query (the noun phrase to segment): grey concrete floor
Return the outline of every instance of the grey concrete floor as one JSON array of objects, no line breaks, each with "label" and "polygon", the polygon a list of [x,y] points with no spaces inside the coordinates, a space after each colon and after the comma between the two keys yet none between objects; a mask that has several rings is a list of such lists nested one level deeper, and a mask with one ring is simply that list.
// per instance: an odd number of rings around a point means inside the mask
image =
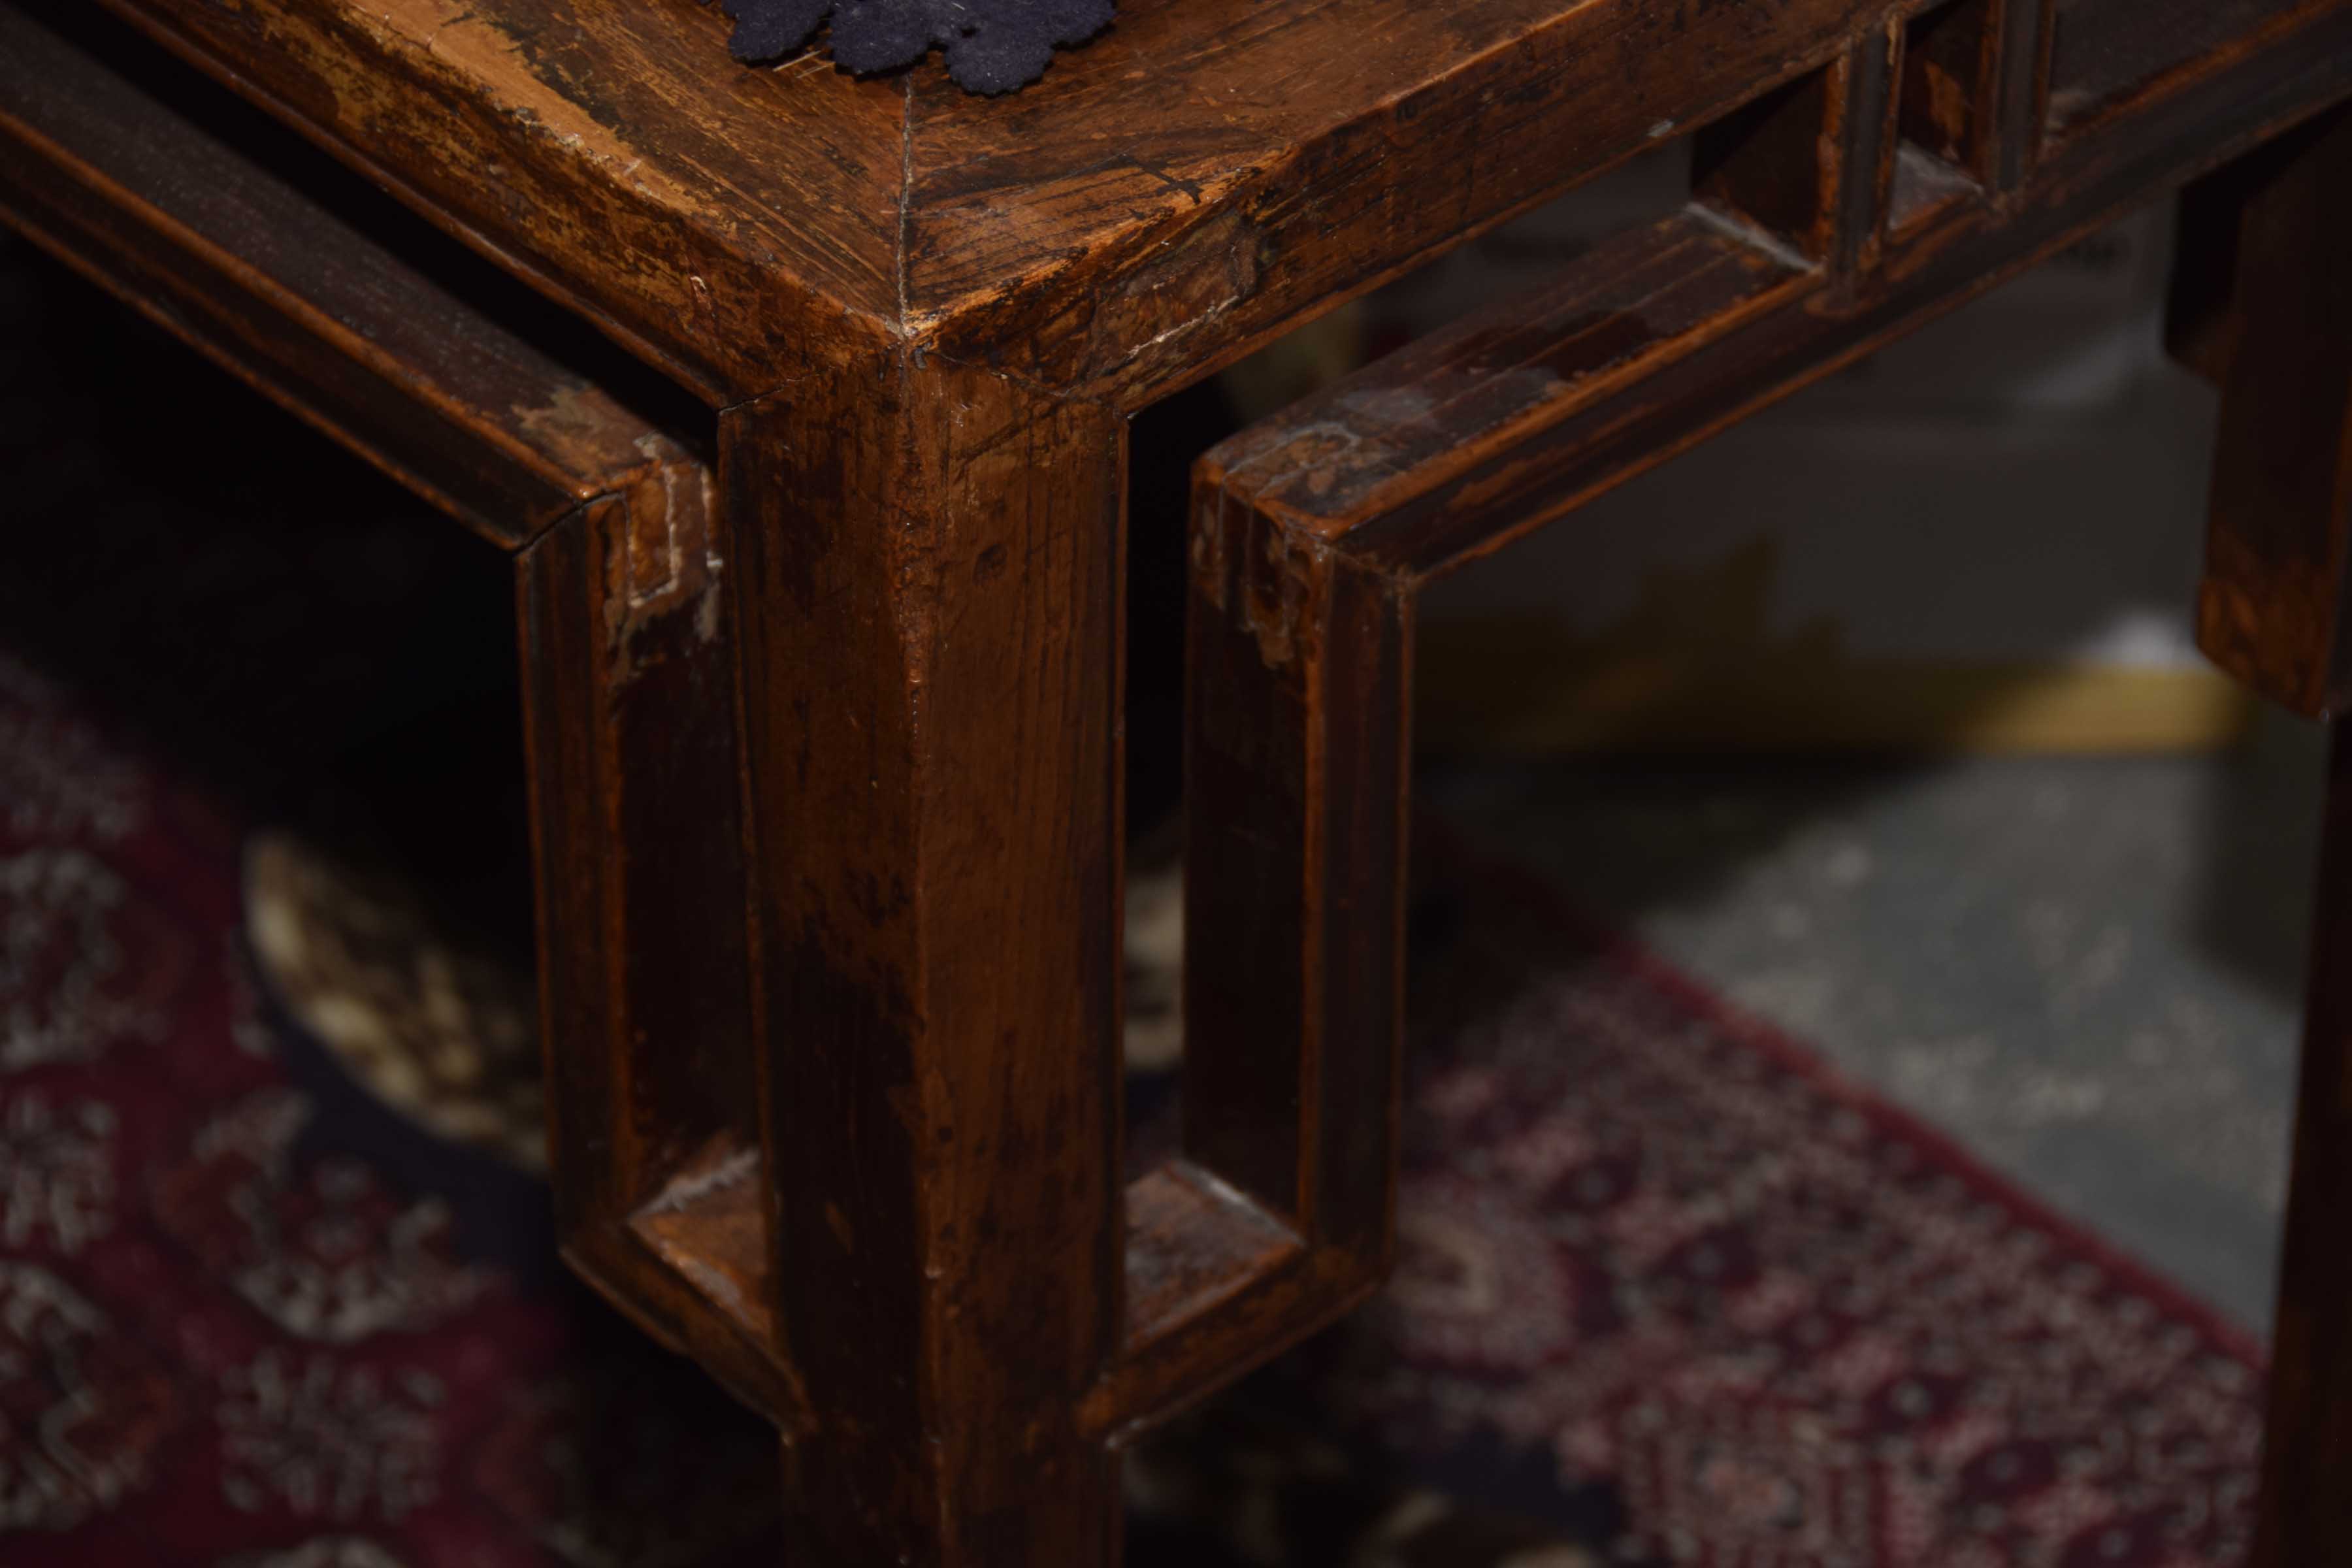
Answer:
[{"label": "grey concrete floor", "polygon": [[2315,729],[2266,718],[2242,751],[2217,757],[2081,759],[1981,758],[1907,764],[1752,761],[1705,763],[1431,763],[1422,768],[1422,797],[1476,840],[1535,866],[1594,912],[1611,917],[1738,1005],[1810,1044],[1837,1068],[1938,1126],[2027,1188],[2258,1331],[2268,1329],[2282,1211],[2323,752]]}]

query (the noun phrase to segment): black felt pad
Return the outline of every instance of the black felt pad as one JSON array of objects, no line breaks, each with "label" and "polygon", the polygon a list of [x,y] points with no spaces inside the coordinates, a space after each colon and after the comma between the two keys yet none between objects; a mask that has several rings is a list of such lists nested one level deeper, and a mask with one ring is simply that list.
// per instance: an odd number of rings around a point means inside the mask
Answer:
[{"label": "black felt pad", "polygon": [[730,46],[734,56],[750,63],[773,60],[803,46],[829,16],[832,57],[842,68],[861,74],[908,66],[936,47],[943,49],[951,79],[968,90],[983,93],[1008,92],[1037,79],[1049,65],[1054,49],[1085,41],[1111,22],[1115,0],[723,0],[723,9],[737,22]]}]

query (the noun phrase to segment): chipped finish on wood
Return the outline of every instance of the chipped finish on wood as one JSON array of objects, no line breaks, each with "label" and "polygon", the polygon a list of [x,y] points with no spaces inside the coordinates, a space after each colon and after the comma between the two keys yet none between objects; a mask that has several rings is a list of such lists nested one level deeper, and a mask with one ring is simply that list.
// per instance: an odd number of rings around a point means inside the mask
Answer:
[{"label": "chipped finish on wood", "polygon": [[1144,1175],[1130,1185],[1126,1195],[1128,1237],[1123,1345],[1128,1359],[1150,1353],[1159,1342],[1195,1330],[1237,1297],[1299,1261],[1305,1253],[1298,1233],[1210,1173],[1179,1162]]},{"label": "chipped finish on wood", "polygon": [[715,1138],[650,1200],[638,1206],[627,1220],[630,1232],[674,1273],[710,1304],[745,1340],[771,1358],[782,1358],[772,1327],[775,1286],[763,1166],[756,1143],[723,1134]]},{"label": "chipped finish on wood", "polygon": [[1737,222],[1752,225],[1812,263],[1826,261],[1836,250],[1842,221],[1843,138],[1847,117],[1849,56],[1766,95],[1696,133],[1694,149],[1694,196]]},{"label": "chipped finish on wood", "polygon": [[[1728,234],[1711,240],[1687,213],[1594,250],[1534,298],[1506,302],[1420,342],[1228,443],[1204,460],[1240,502],[1283,514],[1300,529],[1382,569],[1425,575],[1499,546],[1683,447],[1952,307],[2137,205],[2259,142],[2352,89],[2352,12],[2337,11],[2320,26],[2169,101],[2130,147],[2078,146],[2046,161],[2037,184],[2000,215],[1986,209],[1903,270],[1875,280],[1853,309],[1813,310],[1811,279]],[[1590,342],[1630,345],[1568,375],[1527,374]],[[1692,308],[1662,316],[1653,298],[1693,300]]]},{"label": "chipped finish on wood", "polygon": [[670,1343],[691,1351],[739,1393],[790,1427],[804,1407],[764,1300],[762,1203],[751,1203],[750,1235],[714,1171],[740,1173],[759,1150],[743,924],[734,914],[744,907],[733,651],[712,478],[709,469],[648,435],[644,444],[665,460],[551,529],[518,558],[519,616],[540,933],[541,1020],[548,1060],[551,1153],[566,1255],[584,1275]]},{"label": "chipped finish on wood", "polygon": [[[811,59],[766,72],[733,68],[713,46],[724,24],[689,3],[590,5],[576,0],[107,0],[406,195],[413,203],[721,402],[759,395],[810,368],[878,351],[892,339],[1136,408],[1204,374],[1297,316],[1364,287],[1675,132],[1705,122],[1833,58],[1885,0],[1790,0],[1763,23],[1745,6],[1571,5],[1549,0],[1139,0],[1110,32],[1014,99],[973,100],[929,66],[898,81],[853,81]],[[1104,124],[1147,128],[1145,146],[1106,154]],[[1410,135],[1414,157],[1389,156]]]},{"label": "chipped finish on wood", "polygon": [[[1444,329],[1222,445],[1196,468],[1190,834],[1205,844],[1187,873],[1217,905],[1192,917],[1195,941],[1213,940],[1186,1007],[1209,1042],[1237,1042],[1230,1062],[1213,1054],[1187,1087],[1212,1105],[1188,1152],[1309,1229],[1314,1195],[1311,1110],[1292,1135],[1283,1113],[1312,1103],[1290,1084],[1336,1037],[1310,1016],[1294,1034],[1258,1038],[1233,994],[1317,994],[1329,975],[1358,983],[1370,972],[1332,956],[1335,946],[1377,952],[1389,911],[1319,894],[1327,867],[1314,824],[1349,796],[1394,789],[1406,705],[1318,687],[1316,670],[1379,668],[1378,656],[1332,657],[1350,618],[1335,584],[1360,583],[1409,620],[1411,596],[1428,576],[1506,543],[1778,396],[1873,349],[2144,201],[2352,92],[2352,15],[2339,9],[2152,96],[2129,142],[2075,141],[2004,161],[1991,117],[2015,92],[1998,79],[1969,84],[1968,112],[1924,129],[1951,138],[1931,151],[1916,119],[1899,155],[1942,167],[1948,152],[1982,176],[2014,167],[2017,185],[2005,195],[1960,180],[1944,213],[1906,225],[1885,165],[1906,121],[1869,82],[1905,82],[1906,16],[1858,43],[1805,110],[1843,159],[1841,244],[1821,267],[1801,195],[1819,193],[1784,105],[1761,107],[1724,152],[1701,140],[1692,208],[1586,253],[1552,286]],[[2316,1518],[2352,1448],[2352,1279],[2310,1223],[2282,1317],[2315,1364],[2275,1434],[2271,1506],[2277,1563],[2342,1556],[2342,1515]],[[2295,513],[2334,525],[2320,580],[2330,614],[2342,594],[2341,536],[2351,526],[2352,353],[2305,357],[2300,379],[2263,362],[2261,328],[2249,320],[2231,384],[2263,387],[2274,447],[2263,471],[2294,470]],[[2297,157],[2306,185],[2294,216],[2258,235],[2259,199],[2242,248],[2307,274],[2273,297],[2282,357],[2290,321],[2333,342],[2337,317],[2351,318],[2344,203],[2352,158]],[[2311,1129],[2342,1118],[2336,1052],[2307,1083],[2302,1205],[2342,1184]],[[1978,6],[1972,58],[1990,71],[2021,57],[1992,31],[2026,14]],[[1388,729],[1395,749],[1314,746],[1316,735],[1339,725]],[[2304,418],[2276,417],[2278,398],[2302,400]],[[2342,310],[2316,305],[2322,279]],[[2291,466],[2284,448],[2321,453]],[[1287,918],[1303,883],[1305,917]]]},{"label": "chipped finish on wood", "polygon": [[1232,505],[1280,515],[1328,545],[1412,534],[1380,559],[1427,571],[1446,560],[1418,543],[1438,528],[1474,542],[1487,518],[1521,505],[1538,470],[1528,446],[1752,320],[1787,310],[1821,288],[1823,279],[1695,209],[1602,242],[1542,289],[1431,335],[1217,448],[1203,460],[1203,483],[1222,486]]},{"label": "chipped finish on wood", "polygon": [[[586,6],[576,0],[405,0],[391,8],[337,0],[109,0],[225,73],[495,255],[722,402],[758,395],[807,371],[905,343],[1134,409],[1212,370],[1272,332],[1651,143],[1715,119],[1874,38],[1898,49],[1903,14],[1882,0],[1789,0],[1762,19],[1749,6],[1570,5],[1559,0],[1139,0],[1119,26],[1014,99],[972,100],[929,65],[897,81],[851,81],[813,58],[767,72],[731,67],[712,46],[724,24],[692,4]],[[2001,22],[2002,79],[1981,89],[2004,111],[2003,174],[2021,169],[2041,87],[2015,74],[2037,60],[2048,14],[2027,0],[1977,1]],[[2252,47],[2201,20],[2179,38],[2222,37],[2225,47],[2186,55],[2100,113],[2112,119],[2181,90]],[[2238,0],[2278,37],[2336,4]],[[1895,103],[1879,60],[1850,79],[1866,114]],[[2066,37],[2156,32],[2069,19]],[[1140,144],[1106,152],[1102,126],[1136,127]]]},{"label": "chipped finish on wood", "polygon": [[2000,40],[1992,16],[1993,0],[1949,0],[1915,17],[1908,27],[1903,53],[1899,105],[1901,135],[1923,152],[1980,180],[1987,170],[1995,67]]},{"label": "chipped finish on wood", "polygon": [[2352,704],[2352,627],[2347,625],[2352,570],[2352,111],[2346,110],[2248,171],[2235,262],[2234,306],[2199,620],[2200,643],[2210,658],[2255,689],[2307,716],[2336,717]]},{"label": "chipped finish on wood", "polygon": [[2338,721],[2333,728],[2294,1142],[2278,1307],[2273,1338],[2266,1458],[2260,1521],[2247,1568],[2295,1568],[2352,1560],[2352,1509],[2347,1506],[2346,1478],[2352,1473],[2352,1254],[2343,1240],[2346,1206],[2352,1199],[2352,728]]},{"label": "chipped finish on wood", "polygon": [[[1654,142],[1705,122],[1832,58],[1874,5],[1848,0],[1791,0],[1764,23],[1745,6],[1561,5],[1555,0],[1343,0],[1339,4],[1168,0],[1122,16],[1120,28],[992,121],[977,121],[927,78],[918,81],[910,231],[910,321],[934,331],[941,351],[1138,405],[1223,362],[1312,304],[1333,301]],[[1227,280],[1153,309],[1144,300],[1170,253],[1192,257],[1187,276]],[[1150,127],[1144,147],[1107,158],[1098,135],[1102,124]],[[1129,325],[1101,332],[1103,301],[1119,301]],[[1121,216],[1117,235],[1092,232],[1112,212]]]},{"label": "chipped finish on wood", "polygon": [[[583,1199],[596,1183],[593,1212],[620,1216],[646,1200],[714,1133],[734,1130],[747,1147],[754,1139],[740,934],[699,930],[698,909],[742,907],[732,674],[708,469],[684,460],[590,506],[525,553],[520,564],[528,721],[541,859],[537,881],[545,918],[542,1005],[563,1045],[549,1080],[573,1088],[584,1056],[629,1069],[588,1123],[559,1114],[553,1132],[560,1161],[572,1136],[597,1139],[561,1195]],[[662,1051],[640,1050],[638,1039],[664,1041]]]},{"label": "chipped finish on wood", "polygon": [[1379,1288],[1381,1276],[1342,1252],[1299,1254],[1250,1277],[1243,1287],[1215,1301],[1213,1310],[1195,1319],[1180,1319],[1118,1363],[1081,1402],[1077,1416],[1081,1430],[1100,1436],[1112,1455],[1151,1425],[1207,1400],[1253,1367],[1295,1346],[1363,1302]]},{"label": "chipped finish on wood", "polygon": [[1195,487],[1187,716],[1184,1101],[1187,1155],[1296,1226],[1313,1246],[1374,1266],[1389,1245],[1402,978],[1405,684],[1410,629],[1403,605],[1387,583],[1278,521],[1225,502],[1212,481]]}]

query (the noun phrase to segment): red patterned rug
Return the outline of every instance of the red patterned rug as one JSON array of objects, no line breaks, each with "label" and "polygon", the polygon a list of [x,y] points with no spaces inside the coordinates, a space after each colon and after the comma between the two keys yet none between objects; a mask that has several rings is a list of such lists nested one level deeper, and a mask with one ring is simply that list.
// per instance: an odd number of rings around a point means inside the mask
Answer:
[{"label": "red patterned rug", "polygon": [[1369,1426],[1378,1447],[1435,1468],[1466,1494],[1575,1526],[1597,1562],[1741,1568],[2183,1568],[2239,1563],[2251,1534],[2261,1433],[2262,1347],[2212,1312],[2032,1199],[1949,1142],[1629,942],[1595,929],[1521,875],[1447,857],[1454,869],[1432,895],[1456,911],[1422,964],[1399,1278],[1358,1323],[1332,1337],[1307,1386],[1330,1419]]},{"label": "red patterned rug", "polygon": [[554,1278],[528,1179],[455,1145],[422,1179],[320,1073],[324,1055],[259,994],[243,942],[239,827],[114,743],[51,687],[0,657],[0,1562],[20,1568],[203,1563],[253,1568],[503,1568],[509,1564],[658,1565],[765,1562],[776,1475],[772,1438],[729,1400]]},{"label": "red patterned rug", "polygon": [[[1916,1124],[1625,942],[1592,932],[1519,879],[1449,854],[1417,917],[1416,1046],[1401,1278],[1373,1308],[1144,1451],[1132,1468],[1135,1564],[1706,1564],[1720,1568],[2199,1568],[2237,1562],[2250,1524],[2259,1425],[2258,1347]],[[253,979],[243,829],[118,743],[54,689],[0,659],[0,1561],[30,1568],[187,1563],[255,1568],[649,1568],[770,1561],[775,1469],[768,1436],[688,1368],[645,1347],[551,1268],[539,1190],[510,1134],[464,1138],[467,1105],[417,1087],[469,1081],[447,1005],[433,1008],[433,1060],[404,1066],[396,1029],[331,998],[277,996]]]}]

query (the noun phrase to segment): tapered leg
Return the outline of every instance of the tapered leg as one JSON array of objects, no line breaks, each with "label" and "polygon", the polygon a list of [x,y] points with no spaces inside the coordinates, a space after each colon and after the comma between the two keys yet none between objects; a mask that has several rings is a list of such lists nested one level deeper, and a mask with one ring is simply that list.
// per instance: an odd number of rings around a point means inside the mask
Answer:
[{"label": "tapered leg", "polygon": [[795,1563],[1095,1567],[1117,1556],[1116,1461],[1078,1423],[1077,1405],[1116,1352],[1120,1311],[1117,994],[1123,425],[1104,408],[1048,398],[990,374],[907,355],[812,378],[725,417],[720,476],[741,644],[753,923],[754,1026],[769,1154],[782,1337],[804,1385],[812,1426],[793,1443]]}]

